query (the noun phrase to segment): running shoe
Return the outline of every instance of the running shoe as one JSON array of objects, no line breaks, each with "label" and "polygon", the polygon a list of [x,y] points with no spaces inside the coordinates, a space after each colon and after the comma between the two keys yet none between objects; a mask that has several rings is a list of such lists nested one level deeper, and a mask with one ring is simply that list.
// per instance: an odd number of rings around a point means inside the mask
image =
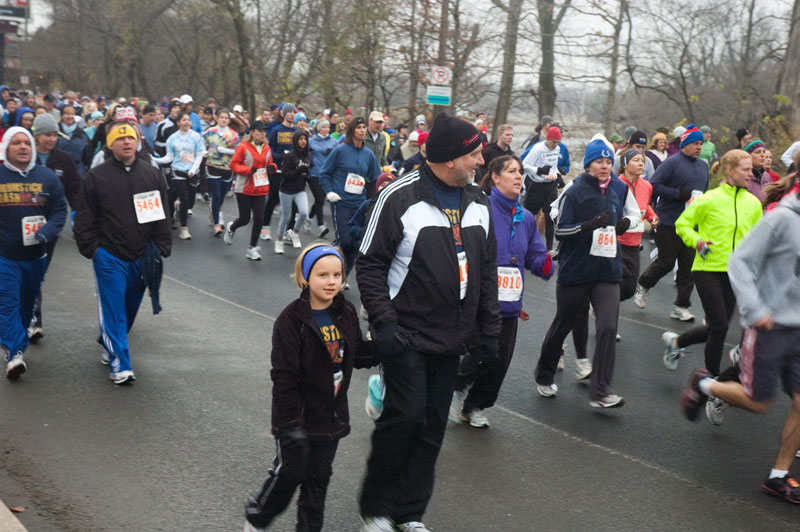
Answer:
[{"label": "running shoe", "polygon": [[706,401],[705,410],[706,416],[710,423],[716,426],[722,425],[724,420],[724,411],[728,405],[726,402],[718,398],[713,398]]},{"label": "running shoe", "polygon": [[234,232],[232,229],[233,222],[231,221],[232,222],[228,222],[225,233],[223,237],[224,242],[228,245],[232,245],[234,237]]},{"label": "running shoe", "polygon": [[466,398],[467,394],[465,391],[458,390],[454,390],[453,396],[452,398],[448,416],[448,420],[456,424],[469,421],[469,419],[463,412],[464,402]]},{"label": "running shoe", "polygon": [[259,252],[259,248],[257,247],[249,247],[246,253],[246,258],[254,261],[263,259]]},{"label": "running shoe", "polygon": [[767,493],[778,497],[788,502],[795,504],[800,504],[800,484],[792,477],[787,475],[786,477],[776,477],[765,480],[761,488]]},{"label": "running shoe", "polygon": [[590,406],[596,408],[611,408],[620,407],[624,405],[624,400],[622,397],[615,394],[610,394],[595,400],[590,400]]},{"label": "running shoe", "polygon": [[223,234],[224,232],[223,226],[220,224],[214,226],[213,236],[217,237]]},{"label": "running shoe", "polygon": [[636,306],[641,309],[647,308],[646,307],[647,298],[649,290],[643,287],[639,284],[637,284],[635,293],[633,297],[633,301]]},{"label": "running shoe", "polygon": [[188,228],[183,227],[185,228],[181,228],[178,237],[181,239],[186,240],[191,239],[191,235],[188,229]]},{"label": "running shoe", "polygon": [[728,354],[731,364],[735,366],[739,364],[742,356],[740,344],[738,344],[729,350]]},{"label": "running shoe", "polygon": [[557,393],[558,389],[557,385],[554,383],[550,385],[545,385],[537,384],[537,390],[540,395],[544,397],[555,397]]},{"label": "running shoe", "polygon": [[422,522],[413,521],[400,524],[397,527],[400,532],[431,532],[425,526]]},{"label": "running shoe", "polygon": [[252,525],[249,521],[245,520],[244,525],[243,532],[266,532],[266,528],[258,528]]},{"label": "running shoe", "polygon": [[361,517],[362,524],[360,532],[395,532],[397,531],[391,518],[387,517],[380,517],[370,516],[368,517]]},{"label": "running shoe", "polygon": [[621,342],[622,340],[622,339],[621,335],[617,334],[616,337],[616,342]]},{"label": "running shoe", "polygon": [[288,231],[289,235],[293,248],[300,248],[302,244],[301,243],[299,232],[293,230],[289,230],[291,231]]},{"label": "running shoe", "polygon": [[592,365],[591,361],[587,358],[576,359],[576,367],[575,378],[578,380],[582,380],[586,379],[590,377],[592,373]]},{"label": "running shoe", "polygon": [[477,428],[488,428],[490,425],[488,418],[483,414],[483,410],[479,409],[471,410],[467,415],[468,421],[470,426]]},{"label": "running shoe", "polygon": [[565,366],[563,355],[559,358],[559,360],[557,366],[557,370],[563,370]]},{"label": "running shoe", "polygon": [[262,228],[260,238],[262,240],[271,240],[272,238],[271,239],[270,227],[268,226],[262,226]]},{"label": "running shoe", "polygon": [[22,352],[17,352],[17,354],[8,361],[6,365],[6,374],[7,378],[13,380],[17,379],[26,371],[27,367],[24,361]]},{"label": "running shoe", "polygon": [[187,216],[193,216],[193,212],[192,209],[187,209]]},{"label": "running shoe", "polygon": [[684,355],[686,349],[675,347],[673,342],[679,335],[674,332],[668,331],[662,334],[662,340],[665,346],[665,349],[663,357],[663,362],[666,368],[673,371],[677,369],[679,359]]},{"label": "running shoe", "polygon": [[703,403],[708,399],[699,389],[699,383],[703,378],[712,377],[710,372],[703,367],[694,371],[691,376],[688,384],[681,394],[679,400],[680,406],[686,418],[690,421],[696,421]]},{"label": "running shoe", "polygon": [[669,317],[680,321],[689,322],[694,322],[695,316],[690,313],[688,308],[676,306],[673,306]]},{"label": "running shoe", "polygon": [[202,196],[202,198],[205,203],[210,203],[211,199],[211,197],[209,193],[203,193]]},{"label": "running shoe", "polygon": [[284,254],[284,242],[281,240],[276,240],[274,243],[274,253],[277,254]]},{"label": "running shoe", "polygon": [[312,233],[313,228],[311,219],[307,218],[304,223],[303,226],[302,231],[306,233]]},{"label": "running shoe", "polygon": [[106,351],[104,347],[101,352],[101,363],[104,365],[108,366],[110,363],[110,357],[107,351]]},{"label": "running shoe", "polygon": [[42,327],[33,326],[28,329],[28,333],[29,337],[31,343],[36,343],[44,336]]},{"label": "running shoe", "polygon": [[126,385],[131,383],[136,380],[133,371],[127,370],[123,371],[115,372],[111,372],[109,376],[115,385]]},{"label": "running shoe", "polygon": [[317,237],[320,238],[324,237],[329,231],[329,229],[324,223],[320,225],[319,225],[317,229]]}]

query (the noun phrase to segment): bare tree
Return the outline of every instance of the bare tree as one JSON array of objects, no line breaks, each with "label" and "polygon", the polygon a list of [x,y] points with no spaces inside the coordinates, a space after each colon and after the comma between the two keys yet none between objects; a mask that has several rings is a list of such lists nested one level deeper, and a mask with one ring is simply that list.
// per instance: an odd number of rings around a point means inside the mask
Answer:
[{"label": "bare tree", "polygon": [[496,135],[497,127],[507,121],[511,104],[516,62],[517,46],[520,20],[522,16],[522,10],[525,0],[509,0],[507,5],[500,0],[492,0],[493,4],[503,11],[506,15],[506,22],[503,49],[503,64],[494,122],[493,121],[492,138]]}]

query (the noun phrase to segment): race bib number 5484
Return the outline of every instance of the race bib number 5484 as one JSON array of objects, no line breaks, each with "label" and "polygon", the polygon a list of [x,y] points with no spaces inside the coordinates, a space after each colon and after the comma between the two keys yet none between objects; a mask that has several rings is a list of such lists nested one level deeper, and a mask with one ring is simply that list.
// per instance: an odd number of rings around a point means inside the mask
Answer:
[{"label": "race bib number 5484", "polygon": [[43,216],[30,216],[22,218],[22,228],[23,246],[30,246],[40,243],[36,240],[36,234],[46,223],[46,218]]},{"label": "race bib number 5484", "polygon": [[165,214],[160,194],[157,190],[135,194],[133,197],[138,223],[142,224],[165,219]]}]

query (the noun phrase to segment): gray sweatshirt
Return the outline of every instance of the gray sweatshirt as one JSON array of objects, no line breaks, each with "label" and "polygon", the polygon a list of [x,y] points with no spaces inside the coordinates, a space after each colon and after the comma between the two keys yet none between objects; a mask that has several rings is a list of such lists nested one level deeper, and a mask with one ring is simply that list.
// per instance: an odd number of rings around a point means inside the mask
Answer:
[{"label": "gray sweatshirt", "polygon": [[800,200],[796,195],[786,199],[758,223],[732,254],[728,264],[728,274],[736,296],[743,326],[749,326],[771,312],[777,327],[800,328]]}]

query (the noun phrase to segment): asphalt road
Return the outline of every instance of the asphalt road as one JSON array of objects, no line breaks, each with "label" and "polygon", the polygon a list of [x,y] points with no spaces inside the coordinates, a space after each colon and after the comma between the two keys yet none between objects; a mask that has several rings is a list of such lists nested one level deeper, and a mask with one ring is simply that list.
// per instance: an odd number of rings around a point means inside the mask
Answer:
[{"label": "asphalt road", "polygon": [[[267,245],[259,262],[245,260],[246,231],[242,230],[231,248],[209,234],[206,206],[199,201],[190,224],[194,239],[175,242],[162,287],[163,313],[154,317],[146,297],[131,335],[133,365],[139,380],[131,387],[113,387],[100,363],[94,282],[90,262],[80,256],[68,237],[59,242],[45,287],[45,338],[27,351],[28,372],[18,382],[0,381],[0,497],[7,505],[27,507],[19,517],[31,532],[140,531],[241,531],[243,501],[261,482],[271,461],[269,347],[274,318],[298,294],[290,277],[298,249],[277,257]],[[641,311],[627,301],[621,308],[615,390],[627,399],[624,408],[601,411],[589,408],[587,386],[575,380],[571,343],[566,370],[558,375],[559,397],[547,400],[536,393],[532,373],[554,306],[554,285],[529,276],[524,303],[531,320],[520,325],[516,354],[497,406],[487,412],[492,426],[487,430],[450,426],[438,464],[436,489],[425,520],[433,531],[611,531],[674,530],[732,531],[800,529],[797,508],[761,493],[759,487],[773,462],[788,401],[782,396],[771,413],[761,416],[729,410],[722,427],[685,421],[678,410],[677,397],[693,369],[702,364],[702,346],[694,347],[675,373],[663,368],[660,334],[668,328],[681,331],[689,326],[667,318],[675,290],[666,277],[652,292],[647,310]],[[340,444],[327,501],[325,531],[357,531],[357,496],[369,448],[371,422],[362,411],[369,371],[357,371],[350,392],[353,433]],[[294,529],[294,506],[276,522],[275,530]],[[736,344],[740,331],[733,327],[727,341]],[[346,296],[357,305],[358,291],[353,287]],[[699,300],[693,295],[694,312],[702,318]],[[233,215],[236,206],[230,200],[223,210]]]}]

